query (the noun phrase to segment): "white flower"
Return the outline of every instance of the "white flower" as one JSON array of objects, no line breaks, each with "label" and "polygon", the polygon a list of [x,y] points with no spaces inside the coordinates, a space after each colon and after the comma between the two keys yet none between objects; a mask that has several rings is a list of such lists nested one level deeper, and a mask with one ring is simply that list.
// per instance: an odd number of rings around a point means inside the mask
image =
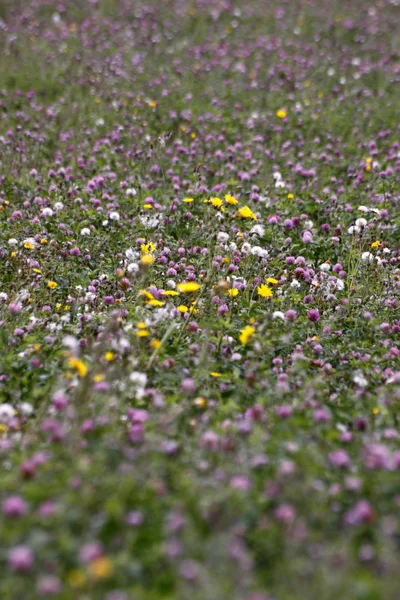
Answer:
[{"label": "white flower", "polygon": [[356,227],[360,228],[364,228],[367,224],[367,220],[364,218],[357,218],[355,222]]},{"label": "white flower", "polygon": [[360,370],[353,375],[353,382],[357,385],[362,388],[364,388],[368,386],[368,381],[365,377],[363,373]]},{"label": "white flower", "polygon": [[109,216],[110,220],[117,221],[121,220],[120,219],[120,216],[118,212],[114,211],[112,211]]},{"label": "white flower", "polygon": [[129,196],[134,196],[138,193],[137,192],[135,188],[127,188],[126,191],[126,195]]},{"label": "white flower", "polygon": [[369,262],[369,263],[373,262],[374,258],[373,254],[369,252],[363,252],[361,256],[361,260],[364,262]]},{"label": "white flower", "polygon": [[328,263],[324,263],[320,265],[319,269],[324,272],[328,272],[331,268],[331,265]]},{"label": "white flower", "polygon": [[18,404],[18,409],[21,414],[25,416],[30,416],[33,412],[34,411],[33,407],[30,403],[26,402],[22,402]]},{"label": "white flower", "polygon": [[217,235],[217,240],[220,242],[225,243],[227,242],[229,238],[229,234],[228,234],[224,232],[219,232]]},{"label": "white flower", "polygon": [[359,211],[367,213],[370,212],[370,208],[366,206],[362,205],[361,204],[358,208]]},{"label": "white flower", "polygon": [[83,228],[81,231],[81,235],[84,236],[89,236],[90,234],[90,229],[88,228]]},{"label": "white flower", "polygon": [[253,246],[251,249],[251,253],[253,256],[257,256],[261,258],[267,258],[268,256],[268,251],[264,249],[259,246]]},{"label": "white flower", "polygon": [[276,319],[284,320],[285,318],[284,313],[280,311],[274,311],[272,315],[273,318]]},{"label": "white flower", "polygon": [[350,235],[354,235],[355,234],[360,233],[361,229],[358,227],[354,225],[348,228],[348,232]]},{"label": "white flower", "polygon": [[55,208],[56,212],[58,212],[62,210],[63,210],[64,206],[62,202],[56,202],[54,205],[54,210]]},{"label": "white flower", "polygon": [[312,229],[314,224],[313,223],[311,220],[307,220],[306,222],[305,220],[304,227],[305,229],[310,230]]},{"label": "white flower", "polygon": [[100,118],[98,119],[97,119],[95,123],[97,127],[98,126],[103,126],[105,122],[104,123],[104,119]]},{"label": "white flower", "polygon": [[248,254],[251,250],[251,246],[248,242],[244,242],[241,248],[241,251],[246,254]]},{"label": "white flower", "polygon": [[301,287],[301,286],[300,282],[295,279],[293,280],[292,281],[290,285],[291,288],[297,289]]},{"label": "white flower", "polygon": [[131,382],[135,384],[137,386],[143,387],[146,385],[147,381],[147,376],[145,373],[137,372],[139,371],[135,371],[130,374],[129,378]]},{"label": "white flower", "polygon": [[237,248],[237,244],[235,242],[231,242],[229,245],[229,249],[232,251],[235,251]]},{"label": "white flower", "polygon": [[104,220],[102,223],[102,224],[105,228],[108,224],[108,220]]},{"label": "white flower", "polygon": [[139,267],[138,263],[135,263],[133,262],[128,264],[127,269],[128,273],[133,274],[138,272],[139,271]]},{"label": "white flower", "polygon": [[11,238],[8,240],[8,244],[11,246],[14,246],[18,244],[18,243],[17,239],[13,238]]},{"label": "white flower", "polygon": [[5,424],[9,423],[14,416],[15,412],[13,407],[11,404],[7,403],[4,403],[0,404],[0,423]]},{"label": "white flower", "polygon": [[133,261],[139,258],[139,252],[134,249],[133,247],[129,248],[125,251],[125,255],[128,260],[132,260]]},{"label": "white flower", "polygon": [[53,216],[54,212],[53,211],[50,207],[45,207],[44,209],[43,207],[42,214],[44,216],[49,216],[49,217]]},{"label": "white flower", "polygon": [[0,292],[0,300],[2,301],[4,301],[8,300],[8,294],[4,292]]},{"label": "white flower", "polygon": [[264,228],[261,224],[256,224],[258,225],[254,225],[250,231],[250,234],[259,235],[257,236],[263,237],[265,233],[265,229]]},{"label": "white flower", "polygon": [[176,282],[174,280],[170,279],[168,280],[167,280],[166,284],[168,288],[175,289],[176,287]]}]

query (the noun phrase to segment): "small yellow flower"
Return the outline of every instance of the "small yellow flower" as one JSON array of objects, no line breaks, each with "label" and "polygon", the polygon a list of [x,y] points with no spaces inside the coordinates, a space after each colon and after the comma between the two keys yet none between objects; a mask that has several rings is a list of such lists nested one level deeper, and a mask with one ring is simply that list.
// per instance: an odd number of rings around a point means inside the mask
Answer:
[{"label": "small yellow flower", "polygon": [[12,258],[16,258],[17,254],[16,256],[16,252],[12,252],[11,255]]},{"label": "small yellow flower", "polygon": [[144,209],[148,210],[153,208],[153,205],[148,203],[145,203],[143,206]]},{"label": "small yellow flower", "polygon": [[291,193],[289,193],[287,197],[291,200],[292,199],[294,199],[294,195]]},{"label": "small yellow flower", "polygon": [[276,280],[276,279],[272,277],[268,277],[266,280],[266,282],[274,285],[278,284],[278,280]]},{"label": "small yellow flower", "polygon": [[142,338],[147,337],[151,334],[150,333],[147,329],[138,329],[136,333],[137,337]]},{"label": "small yellow flower", "polygon": [[229,288],[227,292],[230,297],[236,297],[238,295],[239,291],[237,288]]},{"label": "small yellow flower", "polygon": [[264,298],[271,297],[273,295],[271,290],[267,285],[263,284],[257,288],[258,295]]},{"label": "small yellow flower", "polygon": [[195,200],[193,198],[187,197],[183,199],[183,202],[186,203],[191,203]]},{"label": "small yellow flower", "polygon": [[179,305],[177,308],[178,311],[183,314],[187,312],[188,312],[189,308],[185,305]]},{"label": "small yellow flower", "polygon": [[150,300],[154,299],[154,298],[153,294],[147,291],[148,290],[143,290],[139,290],[139,293],[143,295],[146,299]]},{"label": "small yellow flower", "polygon": [[207,402],[205,398],[201,397],[197,397],[194,401],[194,405],[198,408],[205,409],[207,405]]},{"label": "small yellow flower", "polygon": [[88,568],[90,575],[96,579],[105,579],[109,578],[112,574],[113,568],[112,563],[109,558],[105,557],[98,557],[90,562]]},{"label": "small yellow flower", "polygon": [[174,290],[167,290],[162,292],[162,295],[167,296],[178,296],[179,294],[180,293]]},{"label": "small yellow flower", "polygon": [[70,358],[68,362],[69,366],[77,371],[78,375],[82,378],[86,376],[88,371],[88,369],[84,362],[82,360],[75,358]]},{"label": "small yellow flower", "polygon": [[26,242],[24,245],[24,248],[31,250],[35,248],[35,245],[34,244],[30,242]]},{"label": "small yellow flower", "polygon": [[33,350],[36,352],[40,350],[41,346],[41,344],[37,343],[33,345]]},{"label": "small yellow flower", "polygon": [[147,304],[154,307],[160,307],[164,306],[165,303],[159,300],[155,299],[150,299],[152,300],[148,300]]},{"label": "small yellow flower", "polygon": [[146,266],[150,266],[154,263],[154,259],[155,260],[153,256],[149,254],[145,254],[141,257],[140,261],[141,265]]},{"label": "small yellow flower", "polygon": [[250,326],[247,326],[241,330],[241,333],[239,337],[240,342],[244,345],[247,344],[250,339],[254,336],[255,332],[256,331],[254,327]]},{"label": "small yellow flower", "polygon": [[216,377],[221,377],[222,375],[222,373],[213,371],[214,372],[210,372],[210,375],[213,377],[218,378]]},{"label": "small yellow flower", "polygon": [[220,208],[223,204],[223,200],[218,197],[212,197],[211,200],[211,204],[216,208]]},{"label": "small yellow flower", "polygon": [[93,379],[96,383],[103,381],[105,378],[103,374],[96,374]]},{"label": "small yellow flower", "polygon": [[70,570],[67,574],[67,581],[70,586],[76,588],[76,587],[80,587],[85,583],[86,579],[85,575],[83,571],[78,569]]},{"label": "small yellow flower", "polygon": [[381,246],[381,242],[380,241],[376,241],[371,244],[371,248],[376,249],[380,247]]},{"label": "small yellow flower", "polygon": [[378,415],[380,411],[379,410],[377,407],[374,407],[372,411],[374,415]]},{"label": "small yellow flower", "polygon": [[34,268],[33,271],[33,272],[37,274],[41,274],[41,270],[39,269]]},{"label": "small yellow flower", "polygon": [[139,322],[137,323],[136,324],[136,328],[139,329],[147,329],[147,326],[145,322]]},{"label": "small yellow flower", "polygon": [[245,218],[250,218],[254,220],[257,220],[257,218],[250,208],[246,205],[246,206],[239,208],[237,214],[241,217],[247,219]]},{"label": "small yellow flower", "polygon": [[151,348],[156,349],[158,349],[161,345],[161,344],[160,340],[156,339],[153,339],[150,343]]},{"label": "small yellow flower", "polygon": [[156,245],[151,242],[150,242],[146,244],[145,243],[140,245],[141,251],[145,254],[149,254],[153,253],[156,249]]},{"label": "small yellow flower", "polygon": [[238,204],[238,200],[233,196],[229,194],[226,194],[224,197],[226,202],[231,205],[235,205]]},{"label": "small yellow flower", "polygon": [[279,109],[276,113],[276,116],[281,119],[284,119],[287,115],[287,111],[283,109]]},{"label": "small yellow flower", "polygon": [[156,108],[157,104],[155,101],[149,101],[148,104],[150,108]]},{"label": "small yellow flower", "polygon": [[59,285],[56,282],[52,281],[48,281],[47,283],[47,287],[52,290],[53,290]]},{"label": "small yellow flower", "polygon": [[189,293],[194,292],[200,289],[201,285],[196,282],[192,281],[188,282],[185,282],[179,283],[177,287],[179,291],[185,293]]},{"label": "small yellow flower", "polygon": [[109,351],[104,354],[104,358],[107,362],[111,362],[114,358],[114,353],[110,351]]},{"label": "small yellow flower", "polygon": [[42,245],[46,245],[48,244],[48,240],[44,238],[40,240],[40,242]]}]

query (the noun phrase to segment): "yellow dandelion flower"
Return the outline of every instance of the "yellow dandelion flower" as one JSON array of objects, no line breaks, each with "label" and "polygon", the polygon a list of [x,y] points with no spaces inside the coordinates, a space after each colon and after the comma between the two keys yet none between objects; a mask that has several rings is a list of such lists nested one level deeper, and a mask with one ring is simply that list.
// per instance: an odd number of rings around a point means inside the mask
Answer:
[{"label": "yellow dandelion flower", "polygon": [[278,118],[283,119],[287,116],[287,111],[284,109],[279,109],[278,111],[277,109],[276,115]]},{"label": "yellow dandelion flower", "polygon": [[110,351],[109,351],[104,354],[104,358],[107,362],[111,362],[114,358],[114,353]]},{"label": "yellow dandelion flower", "polygon": [[380,241],[376,241],[371,244],[371,248],[376,249],[380,247],[381,246],[381,242]]},{"label": "yellow dandelion flower", "polygon": [[226,202],[231,205],[235,205],[238,204],[238,200],[233,196],[229,194],[226,194],[224,197]]},{"label": "yellow dandelion flower", "polygon": [[140,245],[141,251],[145,254],[152,254],[156,249],[156,245],[151,242],[150,242],[146,244],[144,243]]},{"label": "yellow dandelion flower", "polygon": [[152,100],[148,102],[149,107],[151,108],[155,108],[157,107],[157,103],[154,101]]},{"label": "yellow dandelion flower", "polygon": [[200,289],[200,287],[201,287],[199,283],[192,281],[188,281],[190,282],[185,282],[179,283],[177,287],[179,291],[185,293],[189,293],[194,292]]},{"label": "yellow dandelion flower", "polygon": [[48,244],[48,240],[44,238],[40,240],[40,242],[42,245],[46,245]]},{"label": "yellow dandelion flower", "polygon": [[291,200],[292,199],[294,199],[294,195],[291,193],[289,193],[287,197],[287,198]]},{"label": "yellow dandelion flower", "polygon": [[241,330],[239,338],[240,342],[244,345],[248,343],[248,341],[254,336],[256,329],[251,326],[247,326]]},{"label": "yellow dandelion flower", "polygon": [[147,304],[154,307],[160,307],[164,306],[165,303],[159,300],[155,299],[152,299],[147,301]]},{"label": "yellow dandelion flower", "polygon": [[183,202],[186,203],[191,203],[195,200],[193,198],[187,197],[183,199]]},{"label": "yellow dandelion flower", "polygon": [[153,208],[153,205],[148,203],[145,203],[143,206],[144,209],[148,210]]},{"label": "yellow dandelion flower", "polygon": [[147,329],[147,326],[145,322],[139,322],[137,323],[136,324],[136,328],[139,329]]},{"label": "yellow dandelion flower", "polygon": [[177,310],[183,314],[189,311],[189,310],[188,306],[184,305],[179,305],[177,308]]},{"label": "yellow dandelion flower", "polygon": [[230,297],[236,297],[238,295],[239,291],[237,288],[229,288],[227,292]]},{"label": "yellow dandelion flower", "polygon": [[105,378],[103,374],[96,374],[93,379],[96,383],[103,381]]},{"label": "yellow dandelion flower", "polygon": [[221,377],[222,375],[222,373],[213,371],[214,372],[210,372],[210,375],[213,377],[218,378],[216,377]]},{"label": "yellow dandelion flower", "polygon": [[144,266],[150,266],[154,263],[154,259],[155,260],[153,256],[149,254],[145,254],[141,257],[140,262],[140,264]]},{"label": "yellow dandelion flower", "polygon": [[154,299],[154,295],[146,290],[141,289],[140,291],[139,289],[139,293],[143,295],[146,299],[150,300]]},{"label": "yellow dandelion flower", "polygon": [[379,410],[377,407],[374,407],[372,411],[374,415],[378,415],[380,411]]},{"label": "yellow dandelion flower", "polygon": [[211,199],[211,203],[215,208],[219,208],[222,207],[223,203],[223,201],[221,198],[217,197],[212,197]]},{"label": "yellow dandelion flower", "polygon": [[151,348],[156,349],[158,349],[161,345],[161,344],[160,340],[156,339],[153,339],[150,343]]},{"label": "yellow dandelion flower", "polygon": [[110,577],[112,573],[113,569],[112,563],[109,558],[102,556],[104,557],[99,557],[91,561],[88,566],[88,570],[91,576],[97,579],[106,579]]},{"label": "yellow dandelion flower", "polygon": [[271,290],[267,285],[263,284],[257,288],[258,295],[264,298],[271,297],[273,295]]},{"label": "yellow dandelion flower", "polygon": [[278,280],[276,280],[276,279],[272,277],[268,277],[266,280],[266,282],[274,285],[278,284]]},{"label": "yellow dandelion flower", "polygon": [[75,358],[70,358],[68,362],[69,366],[77,371],[78,375],[82,378],[86,376],[88,371],[88,369],[84,362],[82,360]]},{"label": "yellow dandelion flower", "polygon": [[162,292],[162,295],[167,296],[178,296],[179,294],[180,293],[174,290],[167,290]]},{"label": "yellow dandelion flower", "polygon": [[250,218],[254,220],[258,220],[256,216],[248,206],[246,204],[246,206],[239,208],[237,213],[240,217],[245,218],[245,219]]},{"label": "yellow dandelion flower", "polygon": [[48,281],[47,283],[47,287],[52,290],[53,290],[59,285],[54,281]]},{"label": "yellow dandelion flower", "polygon": [[140,329],[136,331],[136,336],[140,338],[148,337],[150,334],[150,332],[146,329]]},{"label": "yellow dandelion flower", "polygon": [[31,250],[35,248],[35,245],[34,244],[30,242],[26,242],[24,245],[24,248],[27,249]]},{"label": "yellow dandelion flower", "polygon": [[41,274],[41,270],[39,269],[34,268],[33,271],[33,272],[37,274]]},{"label": "yellow dandelion flower", "polygon": [[12,252],[11,255],[12,258],[16,258],[17,254],[16,256],[16,252]]}]

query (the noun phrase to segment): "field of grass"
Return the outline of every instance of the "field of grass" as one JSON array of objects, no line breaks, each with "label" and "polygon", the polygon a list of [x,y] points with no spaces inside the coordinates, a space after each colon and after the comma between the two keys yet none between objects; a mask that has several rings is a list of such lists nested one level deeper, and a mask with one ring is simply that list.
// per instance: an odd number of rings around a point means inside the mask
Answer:
[{"label": "field of grass", "polygon": [[127,600],[398,600],[400,596],[400,104],[400,6],[398,1],[240,0],[1,0],[0,5],[0,600]]}]

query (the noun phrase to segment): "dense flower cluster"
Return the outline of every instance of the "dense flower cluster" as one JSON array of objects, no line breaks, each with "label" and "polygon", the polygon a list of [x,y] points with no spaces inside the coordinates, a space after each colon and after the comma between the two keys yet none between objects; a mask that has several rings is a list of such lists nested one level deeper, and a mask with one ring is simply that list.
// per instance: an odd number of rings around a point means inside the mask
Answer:
[{"label": "dense flower cluster", "polygon": [[56,2],[36,0],[0,5],[0,342],[0,461],[3,473],[0,495],[1,551],[0,598],[130,599],[272,600],[347,598],[361,600],[399,598],[400,444],[398,409],[400,398],[400,221],[399,68],[394,47],[399,35],[395,1],[330,3],[313,0],[307,3],[216,0]]}]

